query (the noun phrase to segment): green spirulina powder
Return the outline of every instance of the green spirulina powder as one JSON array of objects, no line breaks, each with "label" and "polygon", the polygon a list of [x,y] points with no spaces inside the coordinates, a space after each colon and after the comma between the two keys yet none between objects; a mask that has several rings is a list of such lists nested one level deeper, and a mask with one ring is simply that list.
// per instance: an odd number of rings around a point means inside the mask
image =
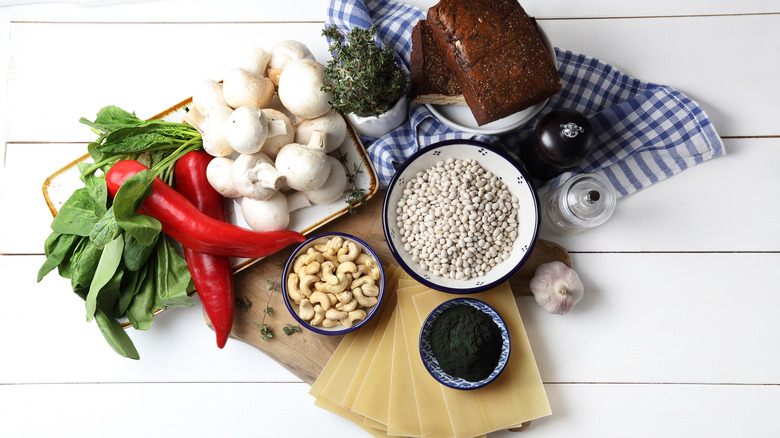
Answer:
[{"label": "green spirulina powder", "polygon": [[432,326],[430,336],[432,351],[443,371],[451,376],[474,382],[479,381],[489,376],[496,366],[501,352],[502,338],[500,329],[489,315],[469,305],[456,305],[445,310],[437,317]]}]

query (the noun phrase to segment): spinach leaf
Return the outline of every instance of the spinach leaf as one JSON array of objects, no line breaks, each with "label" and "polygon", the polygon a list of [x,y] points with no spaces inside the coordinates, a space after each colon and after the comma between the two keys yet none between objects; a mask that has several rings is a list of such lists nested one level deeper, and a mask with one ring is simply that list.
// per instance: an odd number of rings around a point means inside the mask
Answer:
[{"label": "spinach leaf", "polygon": [[75,252],[71,260],[70,275],[71,273],[71,284],[74,291],[82,287],[89,288],[99,261],[103,250],[98,248],[91,244],[88,238],[83,240],[83,244],[79,250]]},{"label": "spinach leaf", "polygon": [[134,296],[138,293],[145,278],[147,270],[143,269],[142,270],[132,271],[125,271],[124,277],[123,275],[120,295],[116,306],[114,310],[114,316],[119,318],[125,315]]},{"label": "spinach leaf", "polygon": [[139,354],[129,336],[119,322],[115,319],[108,315],[103,310],[98,309],[95,314],[95,320],[102,334],[108,343],[118,354],[136,360],[140,358]]},{"label": "spinach leaf", "polygon": [[48,257],[39,270],[36,282],[40,282],[47,274],[60,265],[66,260],[70,258],[79,242],[83,237],[72,234],[60,234],[53,231],[47,239],[44,246],[45,254]]},{"label": "spinach leaf", "polygon": [[82,188],[76,190],[64,204],[55,217],[51,225],[52,230],[62,234],[75,234],[81,236],[89,236],[93,226],[99,219],[95,209],[95,201],[90,195],[87,188]]},{"label": "spinach leaf", "polygon": [[148,216],[136,213],[143,202],[151,193],[154,180],[154,175],[148,170],[144,170],[127,179],[118,189],[113,202],[115,218],[120,227],[130,234],[143,245],[151,245],[156,237],[160,232],[162,227],[158,220]]},{"label": "spinach leaf", "polygon": [[100,132],[105,133],[110,133],[117,129],[130,125],[141,125],[145,121],[138,119],[134,113],[130,113],[116,106],[108,106],[101,108],[97,114],[94,123],[84,118],[79,119],[80,123],[87,125]]},{"label": "spinach leaf", "polygon": [[95,225],[92,230],[89,237],[93,245],[99,248],[103,248],[108,243],[120,236],[122,230],[117,222],[115,216],[113,206],[109,208]]},{"label": "spinach leaf", "polygon": [[124,233],[125,242],[123,256],[123,262],[126,268],[131,271],[138,271],[147,261],[153,252],[159,237],[159,234],[154,238],[152,244],[148,245],[143,245],[129,233]]},{"label": "spinach leaf", "polygon": [[171,147],[176,143],[176,138],[166,134],[167,129],[161,129],[157,126],[153,125],[125,128],[121,128],[109,134],[104,143],[97,146],[98,150],[105,153],[138,153],[152,148]]},{"label": "spinach leaf", "polygon": [[156,248],[156,277],[155,275],[157,299],[162,306],[173,307],[186,307],[194,305],[194,299],[187,294],[195,289],[186,262],[183,257],[179,255],[167,239],[162,238]]},{"label": "spinach leaf", "polygon": [[141,282],[137,292],[134,296],[127,310],[126,315],[133,327],[138,330],[147,330],[152,326],[154,314],[154,307],[155,296],[153,275],[154,271],[153,266],[147,266],[147,273]]},{"label": "spinach leaf", "polygon": [[106,245],[101,255],[89,287],[89,292],[86,299],[87,321],[91,321],[95,313],[99,293],[112,279],[121,261],[124,242],[124,238],[118,237],[113,240]]}]

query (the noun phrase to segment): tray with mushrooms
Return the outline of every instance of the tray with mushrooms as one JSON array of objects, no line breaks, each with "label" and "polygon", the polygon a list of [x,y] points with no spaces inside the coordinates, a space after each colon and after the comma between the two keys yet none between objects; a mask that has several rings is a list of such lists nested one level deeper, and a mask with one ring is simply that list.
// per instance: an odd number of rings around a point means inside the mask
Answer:
[{"label": "tray with mushrooms", "polygon": [[340,233],[329,233],[312,237],[298,247],[289,258],[282,275],[282,290],[287,308],[295,319],[305,327],[317,333],[332,335],[345,333],[354,330],[366,323],[375,312],[382,300],[384,292],[384,273],[376,255],[366,243],[351,235]]},{"label": "tray with mushrooms", "polygon": [[[212,186],[226,198],[227,220],[235,224],[260,231],[288,229],[307,234],[346,213],[362,200],[349,198],[345,191],[364,194],[362,201],[370,199],[379,189],[376,172],[362,144],[345,117],[333,110],[329,102],[332,96],[320,90],[324,78],[324,66],[315,60],[311,52],[303,43],[286,39],[266,49],[258,47],[249,52],[244,64],[228,71],[221,80],[205,79],[194,88],[192,97],[153,117],[191,124],[202,134],[204,150],[214,157],[206,173]],[[90,157],[85,156],[53,174],[45,194],[52,204],[67,199],[70,179],[78,183],[77,163]],[[255,259],[233,259],[236,270],[248,267]]]}]

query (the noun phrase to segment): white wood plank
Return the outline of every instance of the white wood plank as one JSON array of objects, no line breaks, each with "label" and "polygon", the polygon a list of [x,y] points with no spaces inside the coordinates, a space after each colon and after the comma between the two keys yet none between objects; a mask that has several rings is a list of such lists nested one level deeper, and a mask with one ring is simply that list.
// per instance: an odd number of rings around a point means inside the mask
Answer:
[{"label": "white wood plank", "polygon": [[230,69],[242,65],[250,49],[256,46],[267,48],[281,40],[296,39],[309,46],[316,58],[322,60],[326,58],[327,44],[321,34],[321,23],[186,24],[119,24],[13,23],[11,33],[11,58],[9,62],[8,116],[11,120],[6,141],[92,141],[94,136],[87,127],[77,122],[82,116],[92,120],[100,108],[107,105],[117,105],[144,118],[151,117],[190,96],[196,84],[205,79],[219,79]]},{"label": "white wood plank", "polygon": [[[763,276],[736,273],[772,272],[780,261],[780,254],[574,254],[573,264],[586,286],[586,296],[567,316],[548,315],[531,297],[517,298],[543,379],[548,382],[618,382],[780,384],[780,351],[773,347],[780,335],[775,316],[780,300],[776,288],[768,287]],[[223,351],[214,346],[213,334],[204,324],[200,307],[167,311],[157,317],[151,331],[130,333],[141,355],[140,362],[121,358],[108,347],[93,323],[84,322],[84,303],[70,292],[69,283],[54,273],[36,285],[35,277],[43,256],[1,256],[0,271],[4,273],[3,292],[0,296],[0,343],[5,349],[2,380],[9,383],[64,382],[121,382],[298,381],[286,370],[249,346],[231,340]],[[34,314],[20,309],[28,309],[34,303]],[[48,365],[54,357],[58,366]]]},{"label": "white wood plank", "polygon": [[86,323],[84,302],[71,292],[70,283],[53,272],[36,284],[37,271],[45,259],[41,256],[0,256],[0,270],[3,280],[0,290],[0,344],[4,347],[3,360],[0,369],[0,383],[127,382],[300,382],[297,378],[271,359],[254,348],[236,340],[229,340],[224,349],[217,348],[214,334],[206,325],[199,302],[195,307],[169,310],[158,315],[151,329],[144,331],[130,330],[129,334],[142,358],[137,361],[124,358],[115,353],[103,338],[94,322]]},{"label": "white wood plank", "polygon": [[780,254],[574,254],[572,264],[585,285],[585,298],[566,316],[547,314],[530,296],[517,299],[544,382],[616,382],[780,384],[780,351],[776,347],[780,332],[776,316],[780,298],[777,287],[769,286],[763,274],[774,272],[780,263]]},{"label": "white wood plank", "polygon": [[698,165],[618,201],[614,215],[603,225],[572,236],[555,235],[544,228],[540,236],[561,244],[570,251],[779,251],[780,238],[775,219],[780,213],[778,203],[772,201],[780,191],[780,173],[776,170],[780,159],[780,138],[758,139],[725,139],[727,155]]},{"label": "white wood plank", "polygon": [[[222,75],[245,51],[230,42],[243,38],[244,44],[267,46],[281,39],[297,38],[311,45],[318,59],[328,58],[325,40],[320,36],[321,24],[110,24],[25,23],[11,24],[11,58],[9,72],[8,115],[10,119],[8,141],[83,141],[90,133],[76,123],[80,116],[90,117],[103,105],[116,104],[148,117],[188,96],[198,80]],[[780,61],[774,41],[780,40],[780,15],[727,17],[593,20],[544,20],[543,25],[555,45],[599,58],[641,79],[675,86],[703,105],[721,135],[777,135],[780,111],[774,103],[780,98],[780,89],[773,84],[773,78],[763,73],[780,67],[772,64]],[[37,100],[30,96],[44,96],[59,109],[53,112],[40,112]],[[124,84],[144,84],[150,87],[144,92]],[[49,72],[52,66],[58,66],[58,75],[52,76]],[[57,39],[44,38],[56,33]],[[72,47],[84,47],[76,52]]]},{"label": "white wood plank", "polygon": [[780,15],[757,15],[753,16],[691,17],[648,19],[581,20],[543,20],[541,25],[548,34],[553,45],[597,58],[638,79],[672,86],[700,104],[713,122],[721,136],[780,135],[780,124],[776,123],[780,114],[780,108],[774,104],[780,97],[780,90],[773,75],[765,73],[780,68]]},{"label": "white wood plank", "polygon": [[[591,251],[779,251],[780,241],[774,219],[780,212],[777,203],[768,201],[780,190],[780,173],[775,170],[780,160],[780,139],[726,139],[727,155],[693,167],[653,186],[620,200],[612,218],[602,226],[571,236],[560,236],[543,229],[540,237],[559,243],[572,252]],[[85,152],[86,145],[72,144],[8,144],[6,148],[4,177],[0,184],[0,204],[3,211],[26,213],[0,214],[0,254],[41,254],[43,241],[49,233],[50,215],[43,200],[41,185],[46,177]],[[29,166],[30,156],[43,157],[42,165]],[[740,182],[750,182],[750,189],[746,189]],[[26,229],[26,233],[17,233],[18,229]]]},{"label": "white wood plank", "polygon": [[[151,383],[141,384],[16,385],[0,387],[0,435],[18,438],[52,436],[67,438],[107,434],[119,438],[136,436],[141,429],[145,437],[167,437],[174,436],[205,437],[228,436],[233,438],[267,436],[302,437],[366,437],[370,435],[348,421],[314,406],[306,384],[183,384]],[[718,438],[771,436],[780,426],[780,420],[775,412],[780,400],[780,388],[775,386],[671,385],[547,385],[546,388],[554,415],[533,422],[528,430],[520,434],[504,431],[489,434],[489,438],[515,438],[524,436],[566,438],[680,437],[703,436]],[[35,412],[37,421],[30,421],[29,412]]]},{"label": "white wood plank", "polygon": [[[300,7],[300,2],[279,2],[268,8],[267,2],[248,2],[244,0],[222,0],[218,2],[203,0],[105,0],[101,2],[112,7],[91,6],[81,7],[68,4],[50,3],[7,8],[16,19],[75,20],[168,21],[240,21],[293,20],[297,21],[322,20],[329,2],[325,0],[311,1],[311,7]],[[568,2],[564,0],[524,0],[520,3],[529,13],[538,17],[614,17],[703,14],[733,14],[778,12],[778,5],[772,1],[752,0],[737,2],[726,0],[707,1],[703,0],[680,1],[668,0],[636,3],[617,0],[602,0],[583,2]],[[436,0],[413,0],[405,2],[425,9],[436,3]]]}]

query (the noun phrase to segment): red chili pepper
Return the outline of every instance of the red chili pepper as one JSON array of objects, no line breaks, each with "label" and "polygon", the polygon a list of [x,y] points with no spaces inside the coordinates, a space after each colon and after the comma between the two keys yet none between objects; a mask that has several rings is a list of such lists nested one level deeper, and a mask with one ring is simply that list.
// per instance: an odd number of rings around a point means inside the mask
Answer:
[{"label": "red chili pepper", "polygon": [[[159,178],[155,178],[151,194],[142,202],[141,211],[161,222],[163,232],[185,246],[196,251],[224,257],[245,257],[249,258],[266,257],[294,243],[304,242],[305,238],[301,233],[287,230],[264,232],[255,231],[215,219],[201,212],[187,199]],[[147,169],[143,164],[133,160],[124,160],[116,163],[109,170],[106,179],[109,192],[113,197],[123,182],[140,171]]]},{"label": "red chili pepper", "polygon": [[[223,348],[232,329],[234,309],[233,269],[229,258],[200,253],[185,247],[183,251],[196,289],[205,311],[215,331],[218,347]],[[213,156],[201,150],[189,152],[177,160],[174,167],[175,189],[196,206],[200,211],[213,218],[224,222],[226,218],[222,196],[212,187],[207,179],[206,169]]]}]

